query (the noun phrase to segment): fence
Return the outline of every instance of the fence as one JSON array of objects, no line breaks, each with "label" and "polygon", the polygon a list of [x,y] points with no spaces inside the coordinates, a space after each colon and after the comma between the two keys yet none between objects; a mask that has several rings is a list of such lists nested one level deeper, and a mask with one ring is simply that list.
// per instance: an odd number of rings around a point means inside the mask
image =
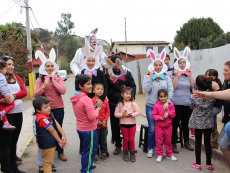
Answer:
[{"label": "fence", "polygon": [[[223,83],[224,78],[223,73],[224,62],[225,63],[226,61],[230,61],[230,44],[228,44],[217,48],[198,50],[192,50],[190,56],[189,54],[188,60],[190,61],[192,70],[192,74],[194,78],[195,79],[197,75],[205,73],[207,69],[215,69],[219,72],[219,77]],[[137,88],[137,93],[141,93],[144,76],[148,73],[148,66],[151,62],[151,58],[144,58],[146,59],[141,59],[130,62],[124,63],[125,66],[130,69],[131,72],[134,78]],[[173,53],[170,54],[171,61],[170,59],[170,64],[172,65],[175,58]],[[183,50],[179,53],[183,54]],[[139,68],[139,73],[138,70],[138,66]]]}]

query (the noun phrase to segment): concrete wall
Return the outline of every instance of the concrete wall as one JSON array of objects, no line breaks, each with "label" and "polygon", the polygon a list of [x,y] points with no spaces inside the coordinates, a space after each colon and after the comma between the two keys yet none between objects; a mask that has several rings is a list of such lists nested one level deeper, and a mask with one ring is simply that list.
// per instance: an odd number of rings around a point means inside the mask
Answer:
[{"label": "concrete wall", "polygon": [[[223,72],[224,63],[227,61],[230,61],[230,44],[221,47],[209,49],[197,50],[192,50],[190,56],[189,54],[188,60],[190,61],[193,73],[193,77],[196,78],[197,75],[201,74],[205,74],[206,70],[212,68],[217,70],[219,74],[219,78],[220,78],[222,82],[224,81]],[[151,58],[144,58],[146,59],[141,59],[134,61],[126,63],[123,65],[130,69],[131,72],[134,78],[135,82],[137,86],[137,93],[139,93],[138,79],[137,70],[137,65],[138,63],[140,67],[141,79],[141,84],[143,84],[144,74],[145,76],[148,72],[148,66],[151,62]],[[170,56],[170,65],[173,65],[173,62],[175,58],[173,53],[171,53]],[[183,54],[183,50],[179,53]],[[156,52],[155,49],[154,52]]]}]

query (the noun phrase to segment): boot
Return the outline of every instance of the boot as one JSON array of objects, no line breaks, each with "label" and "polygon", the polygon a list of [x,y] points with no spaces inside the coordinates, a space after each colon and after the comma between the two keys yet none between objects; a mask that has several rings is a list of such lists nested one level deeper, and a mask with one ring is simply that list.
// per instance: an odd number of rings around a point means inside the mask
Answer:
[{"label": "boot", "polygon": [[114,155],[118,155],[120,153],[121,149],[121,147],[117,146],[116,146],[115,150],[113,152]]},{"label": "boot", "polygon": [[215,142],[211,142],[211,147],[213,148],[217,148],[218,150],[218,145],[217,141],[213,141]]},{"label": "boot", "polygon": [[135,151],[130,151],[130,160],[131,162],[135,162],[136,160]]},{"label": "boot", "polygon": [[230,147],[228,148],[221,149],[222,152],[226,162],[227,162],[227,163],[229,167],[230,170]]},{"label": "boot", "polygon": [[186,148],[190,151],[194,151],[194,148],[190,145],[189,141],[188,141],[184,143],[185,148]]},{"label": "boot", "polygon": [[216,132],[212,132],[211,142],[216,142],[219,136],[219,132],[217,130]]},{"label": "boot", "polygon": [[128,150],[124,150],[123,153],[123,157],[124,161],[129,162]]},{"label": "boot", "polygon": [[178,145],[174,144],[172,146],[172,152],[176,154],[180,153],[179,152],[177,148],[177,146]]}]

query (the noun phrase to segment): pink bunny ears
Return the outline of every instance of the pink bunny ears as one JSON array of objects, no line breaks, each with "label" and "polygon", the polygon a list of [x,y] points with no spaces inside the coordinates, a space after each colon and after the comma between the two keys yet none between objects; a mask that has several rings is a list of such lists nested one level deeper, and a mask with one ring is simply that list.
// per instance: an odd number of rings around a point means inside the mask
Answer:
[{"label": "pink bunny ears", "polygon": [[160,58],[156,58],[156,56],[152,49],[148,49],[146,55],[148,58],[149,56],[150,55],[153,61],[157,60],[158,59],[163,60],[163,62],[166,56],[166,49],[164,48],[161,53],[160,56]]}]

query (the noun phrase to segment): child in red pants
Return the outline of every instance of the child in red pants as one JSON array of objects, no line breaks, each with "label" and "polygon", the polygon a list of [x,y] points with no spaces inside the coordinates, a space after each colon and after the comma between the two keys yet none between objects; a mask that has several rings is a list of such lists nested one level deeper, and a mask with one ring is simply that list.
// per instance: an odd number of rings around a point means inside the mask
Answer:
[{"label": "child in red pants", "polygon": [[152,116],[155,121],[155,136],[157,157],[156,162],[160,163],[162,160],[164,156],[163,153],[163,142],[164,144],[166,149],[166,153],[167,159],[169,159],[175,161],[178,159],[174,157],[172,153],[172,146],[171,142],[172,134],[172,119],[176,116],[175,111],[173,103],[169,103],[167,111],[166,111],[163,110],[163,106],[166,102],[168,97],[168,92],[164,89],[160,89],[158,92],[158,97],[159,101],[155,104],[152,112]]},{"label": "child in red pants", "polygon": [[[121,92],[121,96],[115,110],[114,116],[120,119],[120,127],[123,137],[123,159],[128,162],[130,160],[131,162],[135,162],[136,161],[135,152],[135,142],[136,122],[135,117],[139,115],[140,115],[140,110],[136,102],[133,102],[132,93],[132,88],[128,87],[124,87]],[[129,159],[128,152],[128,145],[130,148],[130,157]]]}]

